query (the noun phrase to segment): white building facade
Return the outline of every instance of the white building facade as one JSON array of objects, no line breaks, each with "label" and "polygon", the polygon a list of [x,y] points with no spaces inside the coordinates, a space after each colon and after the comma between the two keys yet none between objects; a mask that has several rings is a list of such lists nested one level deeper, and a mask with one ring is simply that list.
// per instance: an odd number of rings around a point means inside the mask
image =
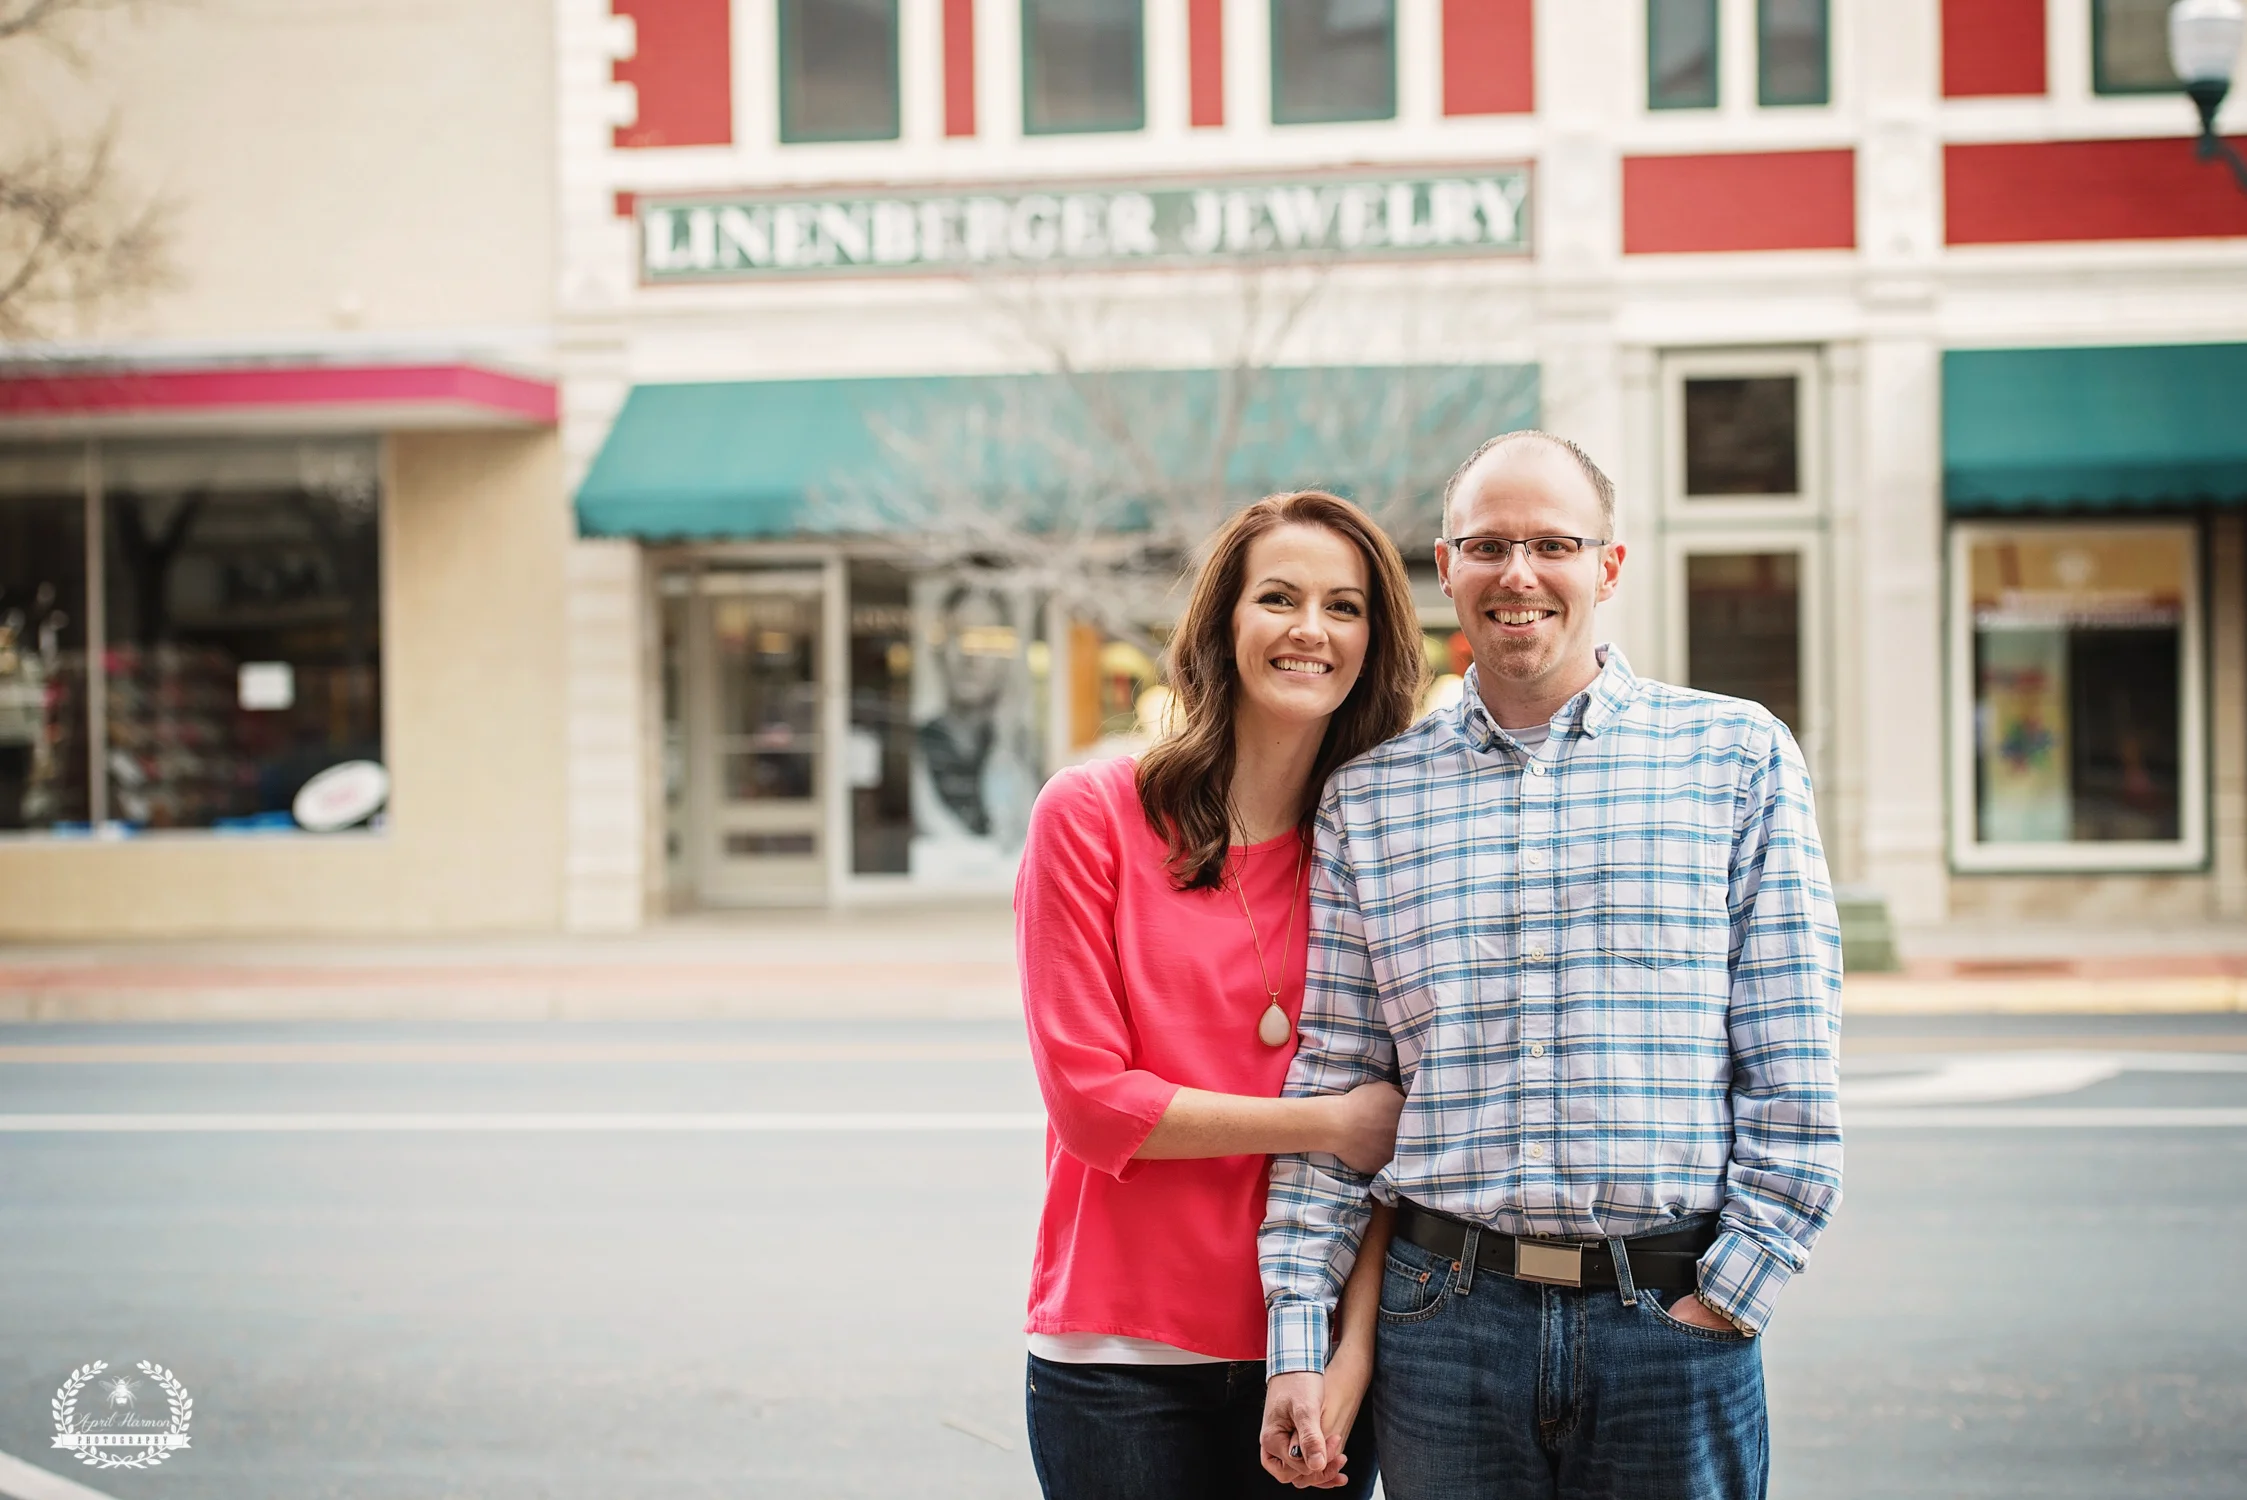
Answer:
[{"label": "white building facade", "polygon": [[[676,5],[566,0],[560,30],[565,451],[586,539],[573,572],[572,917],[625,926],[669,905],[740,899],[853,899],[964,876],[912,826],[887,853],[862,830],[888,776],[904,778],[903,817],[931,822],[943,807],[909,737],[876,752],[851,714],[880,600],[901,664],[978,627],[929,615],[908,539],[860,599],[865,544],[743,498],[728,536],[722,475],[705,525],[663,506],[682,476],[605,450],[621,412],[667,387],[738,388],[705,420],[766,451],[733,459],[816,492],[785,436],[824,421],[805,387],[1018,376],[1052,366],[1001,307],[1025,283],[1048,309],[1115,308],[1088,359],[1112,370],[1189,371],[1215,363],[1242,262],[1316,265],[1316,309],[1267,355],[1274,367],[1529,370],[1533,420],[1583,442],[1619,479],[1629,565],[1605,629],[1645,672],[1763,699],[1793,725],[1812,759],[1837,876],[1880,890],[1901,922],[1971,918],[2191,922],[2247,915],[2247,627],[2238,408],[2247,391],[2247,199],[2191,153],[2191,108],[2164,79],[2160,7],[2094,0],[1547,0],[738,0]],[[1032,772],[1084,751],[1119,699],[1070,715],[1116,652],[1072,650],[1070,601],[1029,600],[1009,618],[1037,707],[1019,727]],[[787,816],[749,806],[755,764],[714,672],[755,673],[754,635],[826,632],[796,672],[803,764],[762,770],[799,805]],[[1491,431],[1518,422],[1519,382],[1484,385]],[[1476,191],[1513,194],[1520,239],[1472,208]],[[1344,461],[1324,454],[1281,482],[1351,484]],[[1289,194],[1309,186],[1334,217],[1297,220]],[[896,700],[924,724],[941,706],[915,686]],[[1443,666],[1441,600],[1427,600],[1434,663]],[[1434,518],[1399,542],[1424,557]]]}]

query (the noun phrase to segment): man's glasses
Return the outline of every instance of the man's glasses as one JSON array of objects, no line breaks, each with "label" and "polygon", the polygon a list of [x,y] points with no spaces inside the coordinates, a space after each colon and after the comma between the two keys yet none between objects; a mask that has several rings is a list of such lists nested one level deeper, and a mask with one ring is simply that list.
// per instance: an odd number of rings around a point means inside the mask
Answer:
[{"label": "man's glasses", "polygon": [[1533,567],[1542,564],[1566,564],[1586,549],[1606,546],[1608,539],[1555,535],[1547,535],[1520,539],[1492,536],[1440,537],[1441,544],[1449,546],[1460,560],[1482,566],[1502,567],[1510,562],[1513,550],[1520,547]]}]

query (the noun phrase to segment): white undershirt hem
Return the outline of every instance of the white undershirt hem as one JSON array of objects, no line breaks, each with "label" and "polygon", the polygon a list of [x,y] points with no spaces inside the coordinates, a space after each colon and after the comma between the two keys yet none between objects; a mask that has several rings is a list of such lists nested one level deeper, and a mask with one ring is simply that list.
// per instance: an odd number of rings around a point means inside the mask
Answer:
[{"label": "white undershirt hem", "polygon": [[1050,1362],[1072,1364],[1107,1364],[1151,1366],[1226,1363],[1221,1359],[1151,1339],[1099,1333],[1031,1333],[1027,1335],[1029,1354]]}]

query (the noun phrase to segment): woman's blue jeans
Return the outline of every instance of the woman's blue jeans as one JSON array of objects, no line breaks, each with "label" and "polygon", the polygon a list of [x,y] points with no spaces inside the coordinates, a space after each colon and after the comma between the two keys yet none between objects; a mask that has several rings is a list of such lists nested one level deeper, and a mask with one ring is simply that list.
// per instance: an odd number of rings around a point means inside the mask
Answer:
[{"label": "woman's blue jeans", "polygon": [[1745,1336],[1684,1325],[1663,1309],[1680,1294],[1638,1292],[1633,1307],[1618,1292],[1539,1286],[1481,1269],[1465,1287],[1454,1262],[1401,1239],[1393,1244],[1384,1271],[1375,1374],[1369,1400],[1379,1440],[1383,1483],[1389,1500],[1759,1500],[1766,1492],[1769,1444],[1760,1345]]},{"label": "woman's blue jeans", "polygon": [[1350,1486],[1337,1490],[1298,1491],[1273,1479],[1260,1467],[1260,1436],[1265,1393],[1264,1364],[1256,1362],[1155,1366],[1054,1363],[1030,1356],[1026,1382],[1028,1428],[1033,1462],[1046,1500],[1238,1500],[1321,1495],[1361,1500],[1369,1493],[1375,1468],[1372,1423],[1363,1410],[1345,1445]]}]

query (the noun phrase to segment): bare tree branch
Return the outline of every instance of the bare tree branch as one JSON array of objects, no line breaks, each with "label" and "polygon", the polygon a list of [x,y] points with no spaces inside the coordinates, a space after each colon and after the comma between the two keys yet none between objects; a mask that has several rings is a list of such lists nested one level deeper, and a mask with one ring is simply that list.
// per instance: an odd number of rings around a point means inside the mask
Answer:
[{"label": "bare tree branch", "polygon": [[[51,334],[68,313],[133,302],[170,283],[170,211],[162,202],[129,195],[114,168],[117,124],[113,117],[92,142],[74,146],[50,144],[0,162],[0,342],[24,342]],[[69,21],[98,12],[138,8],[143,0],[0,0],[0,43],[35,38],[76,66],[84,62],[71,45]]]},{"label": "bare tree branch", "polygon": [[90,147],[75,151],[57,147],[0,168],[0,341],[26,341],[49,330],[57,314],[70,307],[129,302],[168,284],[168,213],[162,204],[125,202],[112,171],[113,134],[107,130]]},{"label": "bare tree branch", "polygon": [[[1147,288],[1106,301],[1079,279],[995,278],[977,288],[995,327],[1020,343],[1030,373],[977,382],[964,405],[957,388],[927,398],[925,409],[868,411],[877,450],[863,473],[817,497],[828,528],[868,536],[905,536],[918,566],[1057,597],[1074,617],[1159,655],[1149,624],[1183,569],[1231,510],[1273,489],[1320,486],[1342,489],[1409,547],[1435,535],[1435,498],[1452,467],[1486,436],[1535,416],[1535,374],[1491,377],[1489,366],[1446,362],[1329,368],[1304,357],[1303,338],[1325,321],[1331,267],[1298,265],[1239,271],[1207,308],[1195,303],[1206,345],[1163,354],[1186,369],[1146,369]],[[1430,333],[1455,334],[1465,312],[1451,299],[1429,315]],[[1389,343],[1409,349],[1417,330],[1393,327]]]}]

